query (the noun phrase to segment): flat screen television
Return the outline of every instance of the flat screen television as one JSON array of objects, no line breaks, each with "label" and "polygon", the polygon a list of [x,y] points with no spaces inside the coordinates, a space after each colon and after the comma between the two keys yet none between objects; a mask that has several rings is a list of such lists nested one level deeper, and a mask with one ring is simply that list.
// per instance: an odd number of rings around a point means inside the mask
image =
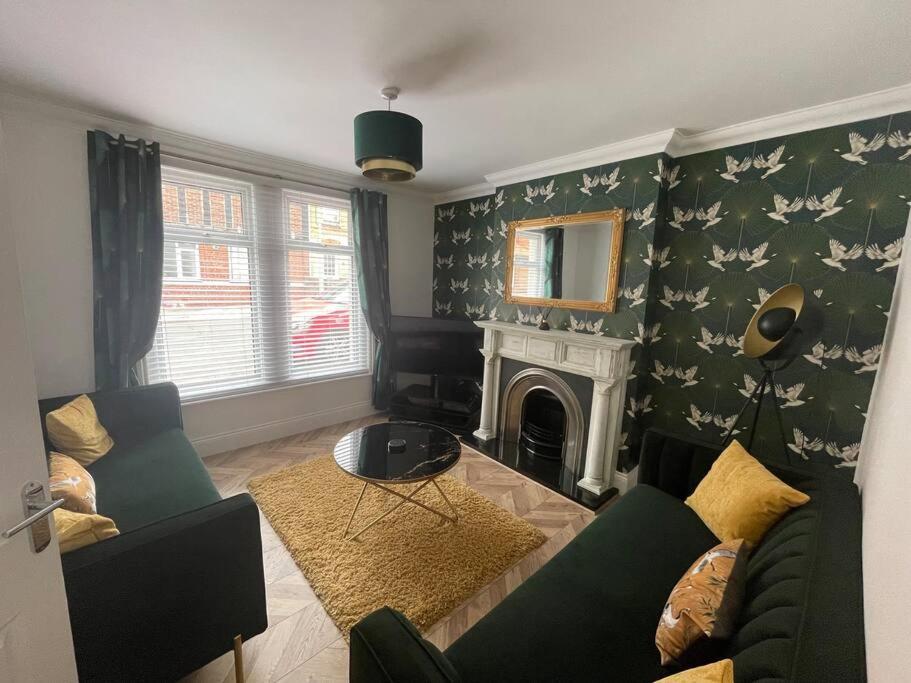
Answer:
[{"label": "flat screen television", "polygon": [[393,316],[391,321],[392,343],[392,365],[398,372],[467,378],[481,380],[483,375],[483,357],[480,352],[483,342],[483,331],[470,321],[449,320],[404,316]]}]

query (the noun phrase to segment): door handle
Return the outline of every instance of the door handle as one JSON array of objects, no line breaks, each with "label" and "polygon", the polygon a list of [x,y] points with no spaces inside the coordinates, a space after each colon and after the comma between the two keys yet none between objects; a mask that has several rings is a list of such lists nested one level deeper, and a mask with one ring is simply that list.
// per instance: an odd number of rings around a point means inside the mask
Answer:
[{"label": "door handle", "polygon": [[[25,529],[29,528],[33,548],[36,553],[42,551],[48,544],[50,540],[49,524],[46,517],[64,504],[65,499],[49,500],[44,499],[44,487],[40,482],[30,481],[24,485],[22,492],[23,507],[26,518],[12,527],[0,533],[3,538],[10,538]],[[38,524],[37,528],[32,526]]]}]

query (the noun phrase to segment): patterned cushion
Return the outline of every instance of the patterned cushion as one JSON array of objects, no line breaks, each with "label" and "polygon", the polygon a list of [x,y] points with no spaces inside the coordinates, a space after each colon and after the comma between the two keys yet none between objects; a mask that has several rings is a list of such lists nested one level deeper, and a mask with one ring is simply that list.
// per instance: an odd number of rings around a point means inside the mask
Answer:
[{"label": "patterned cushion", "polygon": [[723,542],[741,538],[754,547],[772,526],[791,509],[803,505],[810,500],[807,495],[787,485],[770,472],[735,440],[721,454],[691,496],[684,502],[695,511],[710,530]]},{"label": "patterned cushion", "polygon": [[106,430],[99,421],[92,401],[85,395],[81,395],[60,408],[46,415],[46,425],[49,438],[55,449],[64,453],[83,465],[88,465],[107,453],[113,447],[113,441]]},{"label": "patterned cushion", "polygon": [[654,641],[660,653],[662,666],[680,662],[686,652],[706,638],[721,639],[730,637],[743,598],[745,581],[747,546],[742,538],[717,545],[698,558],[673,588],[661,616]]},{"label": "patterned cushion", "polygon": [[96,514],[82,514],[63,509],[58,509],[53,512],[55,525],[61,554],[68,552],[120,534],[112,519]]},{"label": "patterned cushion", "polygon": [[63,508],[77,513],[96,513],[96,494],[95,483],[91,475],[76,460],[60,453],[52,452],[49,457],[49,489],[53,500],[64,499]]}]

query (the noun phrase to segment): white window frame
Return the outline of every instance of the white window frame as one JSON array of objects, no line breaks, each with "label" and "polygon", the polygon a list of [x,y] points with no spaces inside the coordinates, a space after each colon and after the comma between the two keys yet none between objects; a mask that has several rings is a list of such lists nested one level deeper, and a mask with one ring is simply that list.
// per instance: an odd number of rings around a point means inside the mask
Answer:
[{"label": "white window frame", "polygon": [[[335,192],[285,180],[277,181],[263,177],[192,162],[171,162],[162,167],[162,179],[185,183],[204,182],[208,187],[238,193],[238,182],[250,185],[249,194],[243,194],[244,235],[231,230],[165,227],[167,239],[184,242],[227,244],[229,248],[229,283],[250,283],[253,288],[253,319],[260,335],[269,335],[268,328],[280,325],[291,334],[287,320],[263,320],[261,301],[257,299],[267,285],[262,281],[272,279],[272,287],[276,284],[275,277],[287,292],[290,288],[284,271],[289,247],[299,248],[303,242],[311,253],[344,253],[351,256],[352,273],[356,267],[354,252],[353,227],[347,195],[341,191]],[[233,389],[191,393],[182,403],[191,404],[312,384],[344,380],[353,377],[372,375],[375,341],[365,322],[361,326],[364,331],[364,367],[316,376],[288,377],[292,358],[282,344],[261,343],[262,357],[256,361],[263,364],[260,381]],[[347,247],[328,246],[299,239],[292,239],[288,222],[287,197],[295,195],[300,198],[331,206],[337,204],[339,210],[349,211],[349,243]],[[267,231],[282,228],[286,245],[281,265],[259,255],[257,240],[275,239]],[[248,280],[235,280],[231,246],[237,248],[246,247],[248,256]],[[282,219],[279,225],[265,225],[259,201],[279,198]],[[139,365],[147,381],[163,381],[159,378],[148,380],[149,362],[145,358]],[[351,316],[363,316],[360,305],[352,304]],[[286,357],[273,368],[275,357]],[[259,281],[255,287],[252,281],[254,277]]]},{"label": "white window frame", "polygon": [[522,296],[533,297],[544,297],[544,285],[546,277],[546,259],[544,258],[545,244],[543,233],[535,231],[529,231],[524,235],[521,236],[526,239],[532,239],[538,243],[538,251],[542,257],[537,261],[527,259],[523,259],[516,255],[516,266],[522,266],[538,272],[538,281],[540,285],[540,291],[532,293],[528,292],[523,293]]}]

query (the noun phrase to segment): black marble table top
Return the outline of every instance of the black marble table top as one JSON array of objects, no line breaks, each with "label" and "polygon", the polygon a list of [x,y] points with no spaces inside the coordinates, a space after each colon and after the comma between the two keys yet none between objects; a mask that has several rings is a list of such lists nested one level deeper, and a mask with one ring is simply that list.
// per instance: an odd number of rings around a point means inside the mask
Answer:
[{"label": "black marble table top", "polygon": [[461,454],[461,446],[456,437],[444,429],[427,424],[411,422],[386,422],[357,429],[345,435],[336,445],[334,451],[335,463],[349,474],[361,479],[382,483],[405,483],[425,480],[445,472],[456,464]]}]

